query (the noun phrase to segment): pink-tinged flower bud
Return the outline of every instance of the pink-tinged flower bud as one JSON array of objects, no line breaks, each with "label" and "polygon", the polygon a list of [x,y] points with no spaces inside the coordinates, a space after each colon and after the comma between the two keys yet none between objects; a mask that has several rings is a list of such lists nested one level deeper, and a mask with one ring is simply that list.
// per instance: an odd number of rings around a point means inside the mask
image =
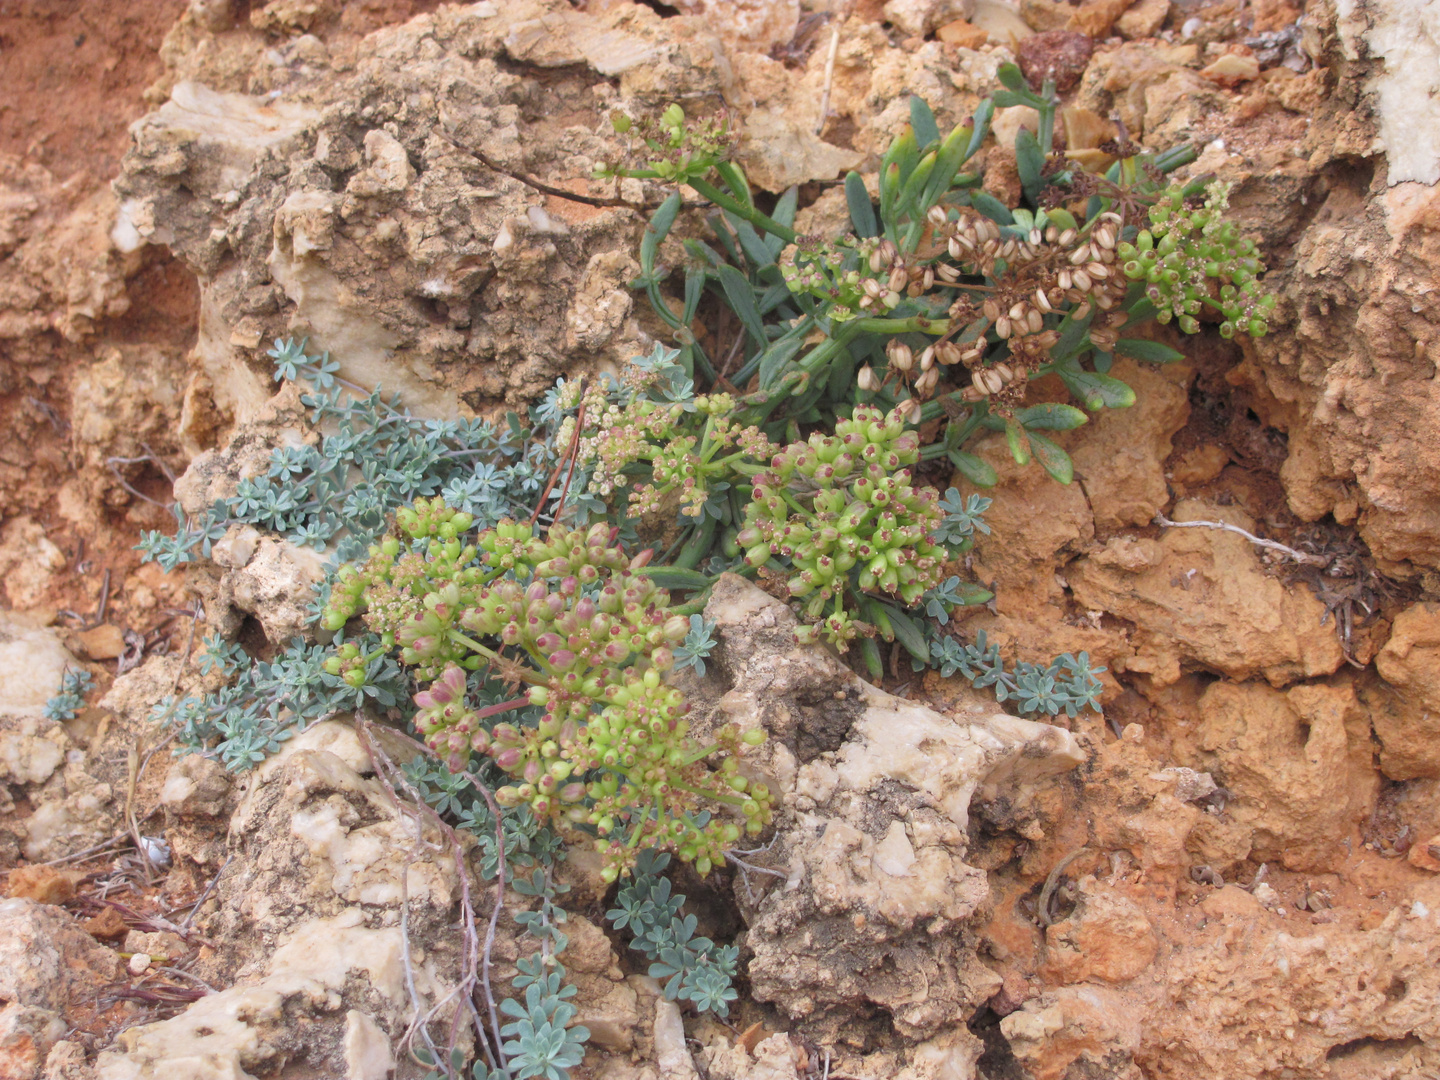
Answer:
[{"label": "pink-tinged flower bud", "polygon": [[590,598],[586,597],[578,601],[573,609],[576,617],[584,623],[589,623],[597,613],[597,608],[594,602]]},{"label": "pink-tinged flower bud", "polygon": [[536,760],[532,759],[525,763],[524,767],[521,773],[524,780],[528,783],[535,783],[540,777],[542,769],[539,763]]},{"label": "pink-tinged flower bud", "polygon": [[666,620],[663,627],[663,635],[666,640],[672,643],[677,643],[685,639],[689,631],[689,620],[685,616],[673,615]]},{"label": "pink-tinged flower bud", "polygon": [[513,747],[509,747],[493,754],[493,759],[498,767],[503,771],[510,772],[519,766],[522,757],[520,749]]},{"label": "pink-tinged flower bud", "polygon": [[665,671],[673,667],[675,660],[673,651],[668,647],[662,646],[651,652],[651,662],[654,668],[660,671]]},{"label": "pink-tinged flower bud", "polygon": [[634,570],[638,570],[648,565],[653,558],[655,553],[653,549],[645,549],[636,555],[629,563],[629,569]]},{"label": "pink-tinged flower bud", "polygon": [[547,587],[543,581],[535,581],[528,586],[525,592],[526,599],[533,602],[541,601],[547,597],[548,593]]},{"label": "pink-tinged flower bud", "polygon": [[547,632],[536,638],[535,645],[538,650],[545,652],[556,650],[566,642],[559,633],[551,632]]},{"label": "pink-tinged flower bud", "polygon": [[551,666],[558,669],[567,669],[574,665],[576,661],[576,654],[567,649],[560,649],[550,654],[548,660]]},{"label": "pink-tinged flower bud", "polygon": [[504,807],[515,807],[521,802],[518,790],[515,786],[506,786],[500,788],[495,791],[495,798],[497,803]]},{"label": "pink-tinged flower bud", "polygon": [[558,796],[562,802],[569,803],[579,802],[586,794],[585,785],[579,782],[572,782],[561,787],[558,792]]},{"label": "pink-tinged flower bud", "polygon": [[483,728],[475,731],[471,737],[470,745],[473,751],[477,753],[487,753],[491,745],[491,737]]}]

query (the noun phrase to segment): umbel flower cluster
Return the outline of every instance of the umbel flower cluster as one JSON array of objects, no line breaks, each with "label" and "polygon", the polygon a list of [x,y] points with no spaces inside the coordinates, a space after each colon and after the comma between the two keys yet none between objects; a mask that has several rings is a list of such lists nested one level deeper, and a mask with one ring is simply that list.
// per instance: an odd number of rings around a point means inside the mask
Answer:
[{"label": "umbel flower cluster", "polygon": [[[723,726],[706,745],[690,738],[685,696],[663,679],[691,623],[671,607],[668,593],[638,571],[649,553],[629,559],[616,543],[618,530],[605,524],[535,536],[529,526],[506,521],[467,544],[463,538],[472,521],[438,500],[420,500],[396,517],[410,544],[393,537],[371,548],[370,559],[337,579],[322,622],[336,630],[363,610],[365,621],[385,648],[400,647],[402,662],[433,683],[415,697],[415,725],[452,771],[460,771],[471,753],[486,755],[512,780],[495,793],[503,806],[527,805],[536,819],[564,831],[593,830],[611,881],[645,848],[670,850],[705,874],[743,833],[758,834],[771,818],[771,792],[738,771],[742,745],[759,743],[764,734]],[[479,709],[467,701],[468,671],[483,669],[525,694]],[[494,721],[498,715],[529,705],[543,710],[535,726]],[[709,811],[721,805],[739,813],[718,817]],[[342,659],[339,666],[365,664],[365,656]]]},{"label": "umbel flower cluster", "polygon": [[1202,206],[1198,197],[1187,200],[1181,191],[1170,191],[1148,209],[1149,227],[1138,232],[1134,242],[1119,245],[1125,277],[1145,285],[1146,295],[1156,309],[1156,319],[1165,324],[1176,318],[1182,332],[1195,334],[1199,329],[1198,317],[1208,302],[1225,315],[1218,332],[1228,339],[1238,331],[1258,337],[1268,332],[1267,317],[1275,309],[1275,296],[1264,293],[1256,277],[1264,270],[1255,243],[1244,237],[1234,223],[1223,220],[1228,204],[1229,184],[1214,181],[1206,187]]},{"label": "umbel flower cluster", "polygon": [[935,490],[913,487],[909,469],[918,459],[919,440],[897,411],[887,416],[873,407],[859,406],[851,419],[837,423],[834,435],[814,433],[807,442],[795,442],[774,456],[769,470],[756,476],[743,530],[737,535],[750,565],[758,568],[777,555],[789,559],[793,570],[787,587],[792,597],[806,599],[805,614],[812,620],[823,618],[819,626],[803,626],[797,636],[808,642],[820,635],[841,647],[867,629],[852,616],[866,594],[878,592],[899,598],[908,608],[941,582],[948,553],[933,538],[944,519]]}]

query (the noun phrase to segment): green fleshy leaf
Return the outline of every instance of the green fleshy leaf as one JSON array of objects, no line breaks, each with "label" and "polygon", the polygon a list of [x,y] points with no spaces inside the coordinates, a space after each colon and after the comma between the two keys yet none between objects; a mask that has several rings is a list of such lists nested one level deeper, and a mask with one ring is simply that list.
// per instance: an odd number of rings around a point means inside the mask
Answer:
[{"label": "green fleshy leaf", "polygon": [[1184,354],[1163,343],[1142,339],[1118,339],[1114,350],[1115,354],[1129,357],[1133,359],[1155,363],[1169,363],[1184,359]]}]

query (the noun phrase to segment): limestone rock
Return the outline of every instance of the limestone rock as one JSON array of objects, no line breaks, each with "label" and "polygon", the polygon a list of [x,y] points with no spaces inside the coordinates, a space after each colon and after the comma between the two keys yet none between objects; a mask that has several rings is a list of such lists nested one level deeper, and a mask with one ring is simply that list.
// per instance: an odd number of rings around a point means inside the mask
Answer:
[{"label": "limestone rock", "polygon": [[1097,981],[1121,985],[1141,974],[1155,958],[1159,945],[1149,921],[1141,907],[1122,893],[1087,876],[1078,883],[1078,898],[1075,910],[1066,918],[1046,928],[1047,954],[1043,971],[1048,980],[1058,983]]},{"label": "limestone rock", "polygon": [[800,15],[800,0],[668,0],[674,6],[711,29],[733,49],[744,49],[764,53],[780,46],[788,45],[795,35]]},{"label": "limestone rock", "polygon": [[[1134,1056],[1149,1071],[1162,1069],[1174,1075],[1262,1076],[1286,1067],[1298,1075],[1322,1075],[1358,1041],[1379,1043],[1373,1060],[1359,1054],[1356,1076],[1420,1076],[1440,1063],[1436,1050],[1440,1029],[1426,998],[1440,990],[1440,937],[1433,912],[1440,910],[1440,878],[1430,878],[1410,893],[1427,915],[1417,915],[1412,901],[1390,909],[1372,930],[1361,930],[1333,922],[1298,927],[1273,920],[1260,929],[1253,918],[1217,920],[1188,931],[1186,945],[1165,967],[1168,1007],[1145,1014],[1141,1049]],[[1254,1039],[1263,1032],[1280,1033],[1280,1038]]]},{"label": "limestone rock", "polygon": [[67,1026],[57,1013],[47,1009],[33,1008],[12,1002],[0,1009],[0,1074],[12,1080],[31,1080],[38,1076],[52,1045],[66,1033]]},{"label": "limestone rock", "polygon": [[983,873],[964,863],[971,796],[993,799],[997,790],[1022,793],[1081,761],[1073,737],[1057,728],[998,714],[976,694],[956,720],[885,694],[855,677],[820,648],[799,648],[793,643],[794,618],[786,607],[739,578],[727,576],[717,584],[707,611],[720,627],[721,646],[706,677],[704,699],[717,699],[714,712],[696,722],[697,732],[721,721],[766,728],[771,737],[755,763],[785,802],[766,864],[789,874],[783,888],[755,875],[748,885],[767,889],[758,899],[740,882],[736,891],[749,920],[750,979],[756,999],[774,1002],[815,1033],[849,1022],[841,1004],[867,999],[910,1037],[926,1038],[953,1024],[994,992],[999,981],[976,959],[965,927],[987,895]]},{"label": "limestone rock", "polygon": [[[1234,533],[1208,528],[1169,529],[1159,541],[1116,538],[1066,571],[1076,599],[1088,609],[1105,611],[1131,621],[1137,628],[1131,639],[1136,655],[1126,662],[1129,670],[1145,672],[1162,685],[1178,680],[1182,663],[1208,667],[1239,681],[1261,675],[1276,686],[1337,671],[1344,659],[1332,627],[1321,624],[1325,606],[1303,585],[1287,585],[1265,573],[1253,545]],[[1189,499],[1178,503],[1173,520],[1222,520],[1248,528],[1254,524],[1231,508],[1208,506]]]},{"label": "limestone rock", "polygon": [[1000,482],[982,493],[994,501],[984,517],[992,532],[976,536],[973,557],[975,577],[994,591],[997,612],[1025,616],[1044,604],[1063,602],[1064,590],[1055,580],[1055,571],[1061,564],[1088,549],[1094,537],[1094,515],[1081,485],[1058,486],[1041,468],[1016,466],[1003,437],[986,436],[968,448],[993,466]]},{"label": "limestone rock", "polygon": [[933,32],[939,27],[958,19],[968,19],[973,12],[974,0],[886,0],[883,7],[884,17],[904,33],[912,36],[923,37]]},{"label": "limestone rock", "polygon": [[1171,452],[1171,440],[1189,418],[1188,387],[1194,373],[1184,364],[1162,365],[1142,364],[1119,357],[1109,374],[1129,384],[1136,393],[1136,404],[1125,410],[1102,410],[1072,436],[1067,446],[1075,464],[1075,472],[1090,504],[1096,530],[1109,531],[1128,525],[1146,526],[1170,501],[1162,465]]},{"label": "limestone rock", "polygon": [[[374,1065],[374,1059],[391,1053],[388,1036],[364,1013],[352,1007],[341,1017],[336,1016],[348,992],[359,1003],[377,999],[395,1017],[407,1004],[400,928],[368,928],[361,908],[352,908],[333,918],[307,920],[286,937],[269,962],[269,972],[257,981],[205,996],[172,1019],[127,1029],[117,1038],[117,1049],[102,1053],[96,1067],[97,1080],[162,1080],[183,1069],[200,1080],[264,1071],[279,1059],[302,1053],[312,1058],[339,1058],[349,1076],[384,1076]],[[327,1019],[345,1026],[338,1046],[320,1038],[320,1023]],[[433,978],[423,968],[415,974],[419,985],[434,994]]]},{"label": "limestone rock", "polygon": [[1369,720],[1350,685],[1302,685],[1282,692],[1261,684],[1236,685],[1222,682],[1210,687],[1199,704],[1204,719],[1196,740],[1217,780],[1237,795],[1226,815],[1253,831],[1253,858],[1300,870],[1336,869],[1345,861],[1344,838],[1358,844],[1358,824],[1372,813],[1379,782],[1370,765]]},{"label": "limestone rock", "polygon": [[[342,364],[342,375],[364,386],[382,385],[422,415],[456,415],[485,403],[532,398],[575,362],[565,307],[593,256],[613,254],[614,278],[596,294],[625,289],[624,264],[634,244],[631,216],[622,210],[575,207],[485,167],[464,148],[473,147],[503,166],[586,192],[594,165],[620,158],[621,143],[603,120],[614,99],[605,77],[617,77],[636,110],[686,94],[705,96],[722,89],[729,74],[723,48],[695,19],[667,20],[635,5],[593,16],[556,0],[518,0],[512,3],[451,6],[363,38],[345,65],[296,65],[283,97],[270,100],[179,79],[166,103],[141,121],[116,189],[122,193],[122,230],[128,244],[165,243],[199,276],[207,326],[196,351],[219,404],[243,423],[256,415],[273,385],[255,349],[298,328]],[[246,37],[190,24],[191,54],[206,53],[210,66],[267,69],[271,62],[244,45]],[[640,349],[638,331],[623,312],[582,362],[617,362]],[[566,99],[564,124],[518,126],[523,114],[557,115],[538,100],[555,93]],[[546,89],[508,69],[511,64],[562,69],[561,82]]]},{"label": "limestone rock", "polygon": [[1156,34],[1164,24],[1170,13],[1172,0],[1139,0],[1116,20],[1115,29],[1122,37],[1129,39],[1147,38]]},{"label": "limestone rock", "polygon": [[8,716],[0,719],[0,780],[17,785],[42,783],[49,779],[62,762],[71,743],[61,724],[36,717],[20,717]]},{"label": "limestone rock", "polygon": [[221,582],[220,597],[238,610],[254,616],[268,640],[276,644],[286,644],[296,637],[304,636],[312,629],[307,608],[313,597],[316,586],[324,576],[324,557],[312,549],[302,547],[282,538],[267,536],[260,541],[253,557],[244,567],[225,575]]},{"label": "limestone rock", "polygon": [[1375,732],[1381,742],[1380,765],[1385,774],[1396,781],[1422,777],[1440,777],[1440,670],[1440,606],[1428,602],[1409,606],[1396,617],[1389,640],[1376,657],[1376,668],[1387,683],[1369,693]]},{"label": "limestone rock", "polygon": [[1141,1080],[1143,1074],[1133,1059],[1141,1044],[1141,1025],[1123,997],[1097,986],[1067,986],[1047,993],[1027,1003],[1021,1011],[1011,1013],[1001,1021],[1001,1028],[1016,1058],[1032,1077],[1086,1076],[1093,1075],[1115,1080]]},{"label": "limestone rock", "polygon": [[68,1008],[72,999],[114,978],[118,974],[119,958],[80,929],[72,916],[62,909],[21,898],[0,900],[0,1001],[63,1014]]},{"label": "limestone rock", "polygon": [[170,768],[159,794],[159,800],[168,813],[181,817],[215,817],[225,810],[234,787],[234,776],[218,762],[199,754],[191,753],[176,759]]},{"label": "limestone rock", "polygon": [[38,523],[28,516],[22,515],[5,522],[0,532],[0,584],[11,608],[23,610],[36,607],[45,601],[54,578],[66,565],[67,559]]},{"label": "limestone rock", "polygon": [[1245,346],[1244,382],[1255,391],[1261,419],[1287,432],[1289,456],[1281,472],[1291,510],[1308,522],[1331,514],[1344,523],[1354,522],[1381,565],[1397,572],[1440,566],[1440,486],[1434,466],[1437,414],[1432,373],[1440,343],[1432,331],[1440,301],[1436,267],[1440,262],[1440,197],[1433,187],[1440,165],[1427,117],[1435,102],[1411,92],[1411,81],[1437,47],[1426,29],[1434,13],[1403,3],[1379,3],[1316,23],[1327,27],[1323,77],[1334,88],[1307,113],[1308,129],[1302,148],[1310,168],[1341,176],[1339,160],[1362,156],[1380,179],[1336,183],[1326,191],[1313,216],[1297,224],[1287,239],[1295,259],[1268,282],[1279,294],[1284,331]]}]

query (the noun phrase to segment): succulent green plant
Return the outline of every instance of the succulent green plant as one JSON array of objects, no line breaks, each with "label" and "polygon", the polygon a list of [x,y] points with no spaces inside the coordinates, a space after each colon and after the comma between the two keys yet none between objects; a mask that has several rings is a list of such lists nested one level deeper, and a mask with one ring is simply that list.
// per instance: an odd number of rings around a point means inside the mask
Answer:
[{"label": "succulent green plant", "polygon": [[[399,648],[401,662],[432,685],[416,695],[414,724],[431,747],[457,772],[472,753],[484,754],[513,781],[495,792],[501,806],[528,805],[535,818],[565,831],[592,829],[612,880],[646,847],[673,851],[704,875],[743,833],[757,834],[770,819],[772,793],[737,769],[742,747],[762,741],[764,733],[724,726],[704,745],[690,739],[685,696],[663,679],[691,630],[689,619],[671,608],[668,593],[639,571],[649,554],[628,558],[616,543],[617,529],[600,523],[587,530],[555,528],[541,538],[528,526],[506,521],[465,542],[471,519],[436,500],[422,500],[396,517],[409,543],[390,537],[373,547],[369,561],[340,573],[321,622],[336,629],[360,613],[383,648]],[[525,694],[478,710],[467,703],[467,671],[482,668]],[[493,721],[497,716],[529,705],[544,710],[534,726]],[[361,654],[338,664],[342,677],[365,670],[370,660]],[[738,814],[700,819],[701,810],[726,806]]]}]

